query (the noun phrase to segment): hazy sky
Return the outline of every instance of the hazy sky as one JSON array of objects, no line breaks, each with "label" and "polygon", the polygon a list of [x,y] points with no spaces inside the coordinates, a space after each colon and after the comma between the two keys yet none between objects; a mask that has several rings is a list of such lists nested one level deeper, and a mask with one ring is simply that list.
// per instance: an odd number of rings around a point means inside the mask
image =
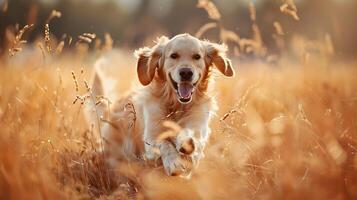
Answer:
[{"label": "hazy sky", "polygon": [[[130,13],[130,12],[135,11],[143,0],[72,0],[74,1],[81,2],[79,1],[86,2],[91,2],[101,4],[99,3],[104,3],[109,1],[116,2],[118,6],[123,7],[126,11]],[[261,2],[268,1],[277,1],[275,0],[211,0],[214,2],[227,12],[231,11],[229,10],[233,10],[240,4],[246,4],[251,1],[258,7]],[[165,14],[171,11],[174,0],[148,0],[150,1],[149,5],[150,7],[150,11],[152,8],[154,14],[156,13],[162,16],[165,16]],[[60,0],[37,0],[37,1],[48,4],[54,3]],[[353,0],[331,0],[336,2],[345,3]],[[310,0],[295,0],[296,4],[298,4],[304,1],[312,1]],[[0,4],[1,4],[6,1],[6,0],[0,0]],[[196,1],[197,2],[199,0],[190,0],[192,1]],[[285,0],[279,0],[282,2]]]},{"label": "hazy sky", "polygon": [[[104,3],[109,1],[113,1],[117,3],[118,5],[119,6],[125,8],[126,11],[130,13],[131,12],[138,8],[138,7],[143,0],[72,0],[75,1],[91,2],[98,3]],[[149,5],[150,7],[154,12],[151,13],[156,13],[164,16],[167,13],[171,11],[174,0],[150,0],[150,4]],[[264,1],[273,1],[271,0],[218,0],[213,0],[213,1],[226,11],[229,12],[230,10],[234,10],[235,6],[237,6],[240,4],[246,4],[251,1],[253,1],[256,6],[259,7],[259,4]],[[38,1],[49,4],[59,1],[57,0],[38,0]],[[343,3],[351,1],[352,0],[334,0],[332,1]],[[310,0],[296,0],[294,1],[298,4],[304,1],[312,1]],[[6,1],[4,0],[0,0],[0,4]],[[196,0],[191,0],[194,1],[198,1]]]}]

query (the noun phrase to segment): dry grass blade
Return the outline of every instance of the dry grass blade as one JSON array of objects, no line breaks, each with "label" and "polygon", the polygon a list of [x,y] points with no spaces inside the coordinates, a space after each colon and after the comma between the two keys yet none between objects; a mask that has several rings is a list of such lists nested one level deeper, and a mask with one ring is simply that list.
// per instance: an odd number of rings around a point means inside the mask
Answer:
[{"label": "dry grass blade", "polygon": [[46,56],[44,48],[42,44],[40,43],[37,44],[37,45],[39,48],[41,52],[43,58],[45,61]]},{"label": "dry grass blade", "polygon": [[233,109],[232,109],[228,112],[223,115],[224,116],[220,118],[220,122],[224,121],[233,114],[239,112],[239,110],[243,108],[247,102],[249,97],[250,97],[253,91],[258,88],[259,84],[260,83],[256,83],[248,88],[246,90],[234,107]]},{"label": "dry grass blade", "polygon": [[87,92],[90,92],[91,90],[87,81],[85,80],[84,79],[84,84],[86,88]]},{"label": "dry grass blade", "polygon": [[200,38],[209,30],[217,27],[217,23],[213,22],[209,22],[211,23],[207,23],[200,27],[198,31],[196,32],[195,37]]},{"label": "dry grass blade", "polygon": [[266,56],[267,50],[265,46],[264,45],[260,30],[257,24],[253,24],[252,26],[253,34],[254,45],[252,46],[255,53],[258,55],[263,57]]},{"label": "dry grass blade", "polygon": [[335,53],[335,48],[330,34],[325,34],[325,48],[326,52],[328,55],[329,56],[333,56]]},{"label": "dry grass blade", "polygon": [[57,46],[56,50],[56,54],[59,54],[57,55],[61,54],[61,53],[63,50],[65,44],[64,41],[61,41]]},{"label": "dry grass blade", "polygon": [[[132,126],[133,128],[137,119],[137,115],[135,107],[133,103],[132,102],[128,102],[124,107],[124,111],[129,112],[131,114],[132,118],[132,120],[129,119],[130,121],[128,125],[128,129],[132,128]],[[109,106],[111,102],[110,102],[108,98],[106,98],[106,99],[108,103]]]},{"label": "dry grass blade", "polygon": [[199,0],[197,6],[198,8],[202,8],[205,9],[208,14],[209,18],[215,20],[220,20],[221,16],[221,15],[218,10],[214,3],[208,0]]},{"label": "dry grass blade", "polygon": [[62,15],[62,13],[56,10],[52,10],[52,11],[49,17],[47,18],[46,23],[47,24],[49,24],[52,19],[55,18],[60,18]]},{"label": "dry grass blade", "polygon": [[253,32],[253,38],[256,43],[261,46],[263,45],[263,42],[260,30],[258,26],[259,25],[253,24],[252,28]]},{"label": "dry grass blade", "polygon": [[273,23],[274,29],[275,27],[276,34],[281,36],[284,35],[284,32],[282,27],[280,23],[276,21]]},{"label": "dry grass blade", "polygon": [[71,45],[73,39],[72,36],[68,36],[68,45]]},{"label": "dry grass blade", "polygon": [[6,0],[2,3],[1,8],[1,10],[3,13],[7,12],[8,8],[8,0]]},{"label": "dry grass blade", "polygon": [[78,36],[79,41],[77,42],[82,42],[82,41],[87,43],[91,43],[93,39],[97,38],[96,37],[96,34],[92,33],[83,33],[83,34]]},{"label": "dry grass blade", "polygon": [[96,34],[92,33],[83,33],[83,36],[88,38],[95,39],[96,38]]},{"label": "dry grass blade", "polygon": [[299,20],[299,16],[297,14],[297,8],[293,1],[294,0],[288,0],[287,2],[280,6],[280,11],[285,14],[289,15],[294,18],[297,22]]},{"label": "dry grass blade", "polygon": [[51,53],[52,51],[51,41],[50,34],[50,29],[49,24],[45,24],[45,28],[44,30],[45,38],[44,36],[45,41],[45,45],[48,53]]},{"label": "dry grass blade", "polygon": [[230,41],[233,42],[237,44],[239,44],[240,40],[240,39],[239,35],[232,31],[228,30],[222,28],[220,31],[220,37],[223,42],[226,43]]},{"label": "dry grass blade", "polygon": [[79,91],[78,82],[75,74],[73,70],[71,73],[72,74],[72,78],[75,84],[75,89],[77,93]]},{"label": "dry grass blade", "polygon": [[[52,53],[52,49],[50,33],[50,24],[49,26],[50,21],[54,18],[60,18],[62,16],[61,12],[60,12],[56,10],[52,10],[52,11],[49,17],[47,18],[44,30],[44,37],[46,49],[48,53]],[[61,44],[61,43],[57,46],[56,51],[56,53],[60,53],[62,51],[64,44]]]},{"label": "dry grass blade", "polygon": [[[279,50],[281,51],[285,49],[285,41],[283,36],[285,35],[284,31],[280,23],[276,21],[273,24],[275,31],[276,32],[272,34],[272,36],[275,41],[275,43]],[[270,55],[267,57],[267,61],[270,62],[275,62],[277,59],[277,55]]]},{"label": "dry grass blade", "polygon": [[297,6],[296,8],[295,0],[286,0],[286,3],[293,9],[291,10],[297,11]]},{"label": "dry grass blade", "polygon": [[104,44],[102,48],[103,51],[108,51],[112,49],[113,48],[113,44],[114,42],[110,34],[109,33],[105,33],[104,36]]},{"label": "dry grass blade", "polygon": [[88,42],[86,43],[91,43],[92,41],[92,39],[81,35],[77,37],[79,38],[78,39],[81,41]]},{"label": "dry grass blade", "polygon": [[252,1],[251,2],[250,0],[249,5],[250,18],[254,23],[256,20],[256,9]]},{"label": "dry grass blade", "polygon": [[14,41],[12,42],[12,46],[9,50],[9,56],[11,57],[15,55],[15,53],[20,51],[23,49],[20,46],[28,41],[24,40],[22,40],[23,34],[27,31],[32,27],[33,27],[33,24],[29,24],[31,25],[26,25],[20,30],[19,31],[16,35]]},{"label": "dry grass blade", "polygon": [[[307,62],[292,61],[287,48],[286,56],[272,65],[264,62],[277,60],[275,51],[267,53],[262,37],[258,24],[255,6],[250,1],[249,8],[252,29],[250,38],[243,38],[230,29],[223,28],[220,14],[213,2],[219,1],[200,0],[199,4],[215,22],[204,24],[195,35],[201,37],[211,29],[218,28],[220,39],[233,45],[234,52],[253,54],[249,61],[239,62],[238,57],[228,56],[242,68],[237,77],[218,81],[212,94],[217,96],[219,110],[213,116],[209,127],[212,131],[209,137],[200,133],[206,125],[191,133],[209,141],[203,150],[197,140],[193,141],[195,149],[191,157],[179,153],[185,162],[197,156],[198,151],[204,150],[204,155],[190,180],[167,176],[164,172],[161,159],[150,160],[146,153],[144,144],[152,145],[154,154],[160,154],[159,144],[143,141],[142,124],[146,114],[140,106],[131,100],[123,102],[120,98],[112,102],[107,98],[96,94],[87,81],[95,57],[91,51],[93,46],[99,51],[110,51],[113,47],[113,40],[108,33],[101,42],[94,33],[84,33],[73,40],[77,46],[71,45],[72,37],[65,35],[55,44],[49,29],[51,19],[62,15],[54,10],[47,22],[48,43],[52,42],[53,50],[43,43],[36,43],[44,56],[50,50],[60,55],[64,46],[69,46],[68,53],[49,60],[55,67],[38,67],[41,63],[39,51],[35,51],[31,48],[11,59],[0,63],[0,199],[186,199],[231,199],[236,196],[246,199],[357,199],[356,165],[357,161],[357,137],[356,132],[357,94],[356,63],[340,61],[333,63],[327,62],[334,53],[333,39],[328,33],[317,42],[305,39],[295,41],[301,46],[299,52]],[[208,112],[203,102],[201,109],[193,109],[194,103],[163,112],[167,115],[149,122],[157,133],[153,139],[170,141],[175,146],[175,138],[183,129],[201,125],[201,120],[196,121],[186,115],[191,114],[198,119]],[[103,64],[120,82],[112,93],[128,91],[134,78],[137,74],[135,69],[126,66],[136,61],[126,48],[109,52],[112,56]],[[6,29],[13,54],[20,51],[25,42],[22,35],[32,26],[20,27],[16,25]],[[269,24],[278,45],[288,39],[279,22]],[[292,0],[284,0],[283,12],[297,12],[296,6]],[[130,157],[125,156],[113,160],[109,151],[105,151],[107,147],[114,149],[114,154],[130,151]],[[92,122],[88,122],[83,114],[84,103],[90,103]],[[77,50],[73,47],[87,47],[86,54],[78,60]],[[107,129],[115,137],[108,139],[100,129]],[[181,144],[184,149],[192,148],[191,142]],[[104,80],[104,87],[115,84]],[[315,55],[316,51],[324,53],[321,57]],[[107,165],[113,161],[119,165]],[[204,94],[208,99],[211,94]]]},{"label": "dry grass blade", "polygon": [[[340,65],[329,70],[322,70],[313,65],[306,69],[286,67],[282,69],[272,68],[264,64],[262,69],[257,65],[250,63],[241,66],[248,68],[253,66],[255,70],[242,70],[239,77],[217,85],[216,90],[222,92],[219,103],[221,109],[218,114],[221,118],[221,123],[217,123],[215,118],[211,124],[212,133],[209,144],[205,148],[205,155],[190,180],[166,177],[158,159],[158,165],[152,166],[146,162],[137,166],[132,162],[128,163],[128,170],[117,169],[126,165],[121,164],[116,168],[107,168],[106,157],[101,154],[94,126],[87,125],[84,117],[75,118],[81,105],[68,105],[73,99],[75,79],[85,89],[90,90],[87,82],[81,83],[86,69],[83,64],[73,63],[75,56],[63,58],[73,66],[82,66],[71,73],[69,68],[61,68],[67,76],[60,78],[61,93],[55,110],[52,102],[57,96],[51,93],[58,89],[58,79],[52,68],[43,68],[33,71],[31,65],[27,67],[5,67],[0,69],[1,95],[2,101],[0,131],[0,161],[1,165],[0,174],[4,183],[0,188],[3,199],[39,199],[38,195],[44,195],[51,199],[141,199],[131,195],[141,194],[150,199],[165,199],[174,196],[181,199],[227,199],[241,194],[258,199],[266,197],[273,199],[277,196],[287,199],[311,196],[312,200],[322,196],[327,198],[338,196],[344,199],[355,194],[355,155],[357,145],[354,126],[357,109],[355,96],[356,72],[355,64],[344,68]],[[156,139],[163,140],[174,138],[181,129],[175,122],[163,122],[167,129]],[[263,126],[261,136],[251,136],[255,126]],[[91,97],[78,95],[75,100],[78,104]],[[226,114],[222,112],[224,105],[235,105]],[[133,112],[132,105],[125,105],[125,112]],[[337,183],[347,183],[342,187],[328,187]],[[31,70],[31,79],[20,78],[28,75]],[[262,145],[257,145],[259,137],[262,137]],[[132,117],[123,119],[129,124]],[[280,192],[280,188],[287,188],[289,194],[284,190]],[[122,81],[132,81],[126,76]],[[154,145],[154,153],[160,153]],[[130,61],[131,57],[120,58]],[[130,184],[133,180],[139,180],[134,184]],[[218,190],[225,191],[216,195]],[[37,84],[42,87],[40,93]],[[129,165],[135,165],[133,171]],[[37,59],[33,66],[38,66]],[[332,77],[327,82],[326,77]],[[112,124],[114,130],[117,124]],[[118,193],[123,195],[117,198]],[[113,121],[102,121],[108,123]]]}]

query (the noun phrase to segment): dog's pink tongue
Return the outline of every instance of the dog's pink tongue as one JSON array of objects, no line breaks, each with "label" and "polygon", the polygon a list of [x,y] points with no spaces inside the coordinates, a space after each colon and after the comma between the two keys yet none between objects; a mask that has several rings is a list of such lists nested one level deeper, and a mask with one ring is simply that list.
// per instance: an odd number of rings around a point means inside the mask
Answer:
[{"label": "dog's pink tongue", "polygon": [[180,83],[178,86],[178,92],[180,97],[184,99],[188,99],[190,98],[194,88],[192,84],[188,83]]}]

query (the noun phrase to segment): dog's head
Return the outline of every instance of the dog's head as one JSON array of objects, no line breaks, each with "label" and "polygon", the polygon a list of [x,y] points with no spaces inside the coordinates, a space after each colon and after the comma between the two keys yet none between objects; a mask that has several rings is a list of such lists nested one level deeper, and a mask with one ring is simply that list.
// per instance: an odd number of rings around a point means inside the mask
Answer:
[{"label": "dog's head", "polygon": [[169,83],[171,86],[172,91],[176,93],[177,99],[180,103],[185,104],[190,103],[197,86],[207,77],[206,75],[210,67],[214,66],[223,74],[230,77],[234,75],[234,72],[230,60],[226,57],[225,53],[227,50],[226,46],[213,43],[206,41],[202,41],[188,34],[181,34],[169,39],[166,37],[161,37],[153,48],[141,48],[134,53],[138,56],[137,71],[139,79],[142,85],[149,85],[157,73],[157,77]]}]

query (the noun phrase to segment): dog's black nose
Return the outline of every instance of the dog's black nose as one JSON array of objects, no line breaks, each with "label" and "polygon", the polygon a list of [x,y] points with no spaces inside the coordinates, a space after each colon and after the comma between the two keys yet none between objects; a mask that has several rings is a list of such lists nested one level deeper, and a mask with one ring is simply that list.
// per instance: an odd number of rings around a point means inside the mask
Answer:
[{"label": "dog's black nose", "polygon": [[189,68],[182,68],[181,70],[180,68],[179,74],[181,78],[181,81],[191,81],[193,76],[193,73],[191,69]]}]

